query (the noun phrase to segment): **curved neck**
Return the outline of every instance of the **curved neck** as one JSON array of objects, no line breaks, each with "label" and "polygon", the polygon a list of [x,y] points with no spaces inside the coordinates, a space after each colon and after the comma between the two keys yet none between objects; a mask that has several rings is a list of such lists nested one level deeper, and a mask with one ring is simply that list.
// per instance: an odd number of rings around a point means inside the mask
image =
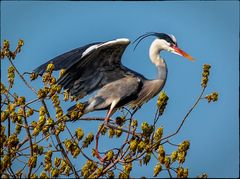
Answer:
[{"label": "curved neck", "polygon": [[167,67],[164,59],[160,57],[160,53],[162,49],[163,51],[165,48],[163,41],[159,39],[157,39],[153,41],[150,47],[149,51],[149,55],[150,59],[152,62],[152,63],[156,65],[157,69],[157,79],[166,80],[167,76]]}]

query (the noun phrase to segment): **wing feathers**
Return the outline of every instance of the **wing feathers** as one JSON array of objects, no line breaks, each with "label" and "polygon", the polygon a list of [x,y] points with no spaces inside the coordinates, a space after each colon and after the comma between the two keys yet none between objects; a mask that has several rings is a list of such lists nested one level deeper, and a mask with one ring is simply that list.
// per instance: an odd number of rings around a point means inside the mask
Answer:
[{"label": "wing feathers", "polygon": [[[44,64],[34,70],[34,72],[41,75],[44,73],[46,68],[49,63],[53,63],[55,66],[55,70],[66,69],[65,74],[58,80],[58,84],[62,85],[64,89],[68,89],[71,95],[75,96],[82,97],[102,87],[107,84],[117,80],[126,76],[126,73],[129,73],[128,69],[121,64],[121,58],[123,53],[130,42],[128,39],[122,38],[124,39],[118,39],[101,43],[93,43],[73,50],[56,57]],[[135,74],[131,71],[130,73]]]}]

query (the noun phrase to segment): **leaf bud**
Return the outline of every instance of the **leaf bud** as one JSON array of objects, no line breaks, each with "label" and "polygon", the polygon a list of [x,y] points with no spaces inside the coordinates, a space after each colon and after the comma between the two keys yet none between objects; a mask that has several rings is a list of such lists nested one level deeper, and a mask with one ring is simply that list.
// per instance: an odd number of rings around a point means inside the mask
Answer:
[{"label": "leaf bud", "polygon": [[20,105],[25,105],[26,100],[24,96],[22,96],[17,99],[17,104]]},{"label": "leaf bud", "polygon": [[178,162],[180,163],[184,163],[185,161],[186,152],[184,151],[179,151],[177,157]]},{"label": "leaf bud", "polygon": [[6,120],[7,116],[8,116],[6,111],[1,111],[1,122],[4,122]]},{"label": "leaf bud", "polygon": [[135,140],[131,140],[129,146],[131,151],[134,152],[135,152],[138,146],[138,142],[135,138]]},{"label": "leaf bud", "polygon": [[115,177],[115,175],[113,171],[111,170],[107,172],[107,178],[110,179],[114,179]]},{"label": "leaf bud", "polygon": [[188,176],[188,168],[184,168],[183,173],[183,178],[187,178]]},{"label": "leaf bud", "polygon": [[136,120],[132,120],[131,125],[134,129],[135,128],[138,126],[138,121]]},{"label": "leaf bud", "polygon": [[99,131],[101,129],[100,133],[102,134],[100,135],[105,135],[106,131],[107,133],[107,128],[104,124],[100,124],[98,128]]},{"label": "leaf bud", "polygon": [[141,125],[143,133],[144,136],[149,137],[150,137],[151,133],[152,135],[153,130],[153,126],[148,124],[147,122],[143,122]]},{"label": "leaf bud", "polygon": [[44,172],[41,172],[40,177],[40,179],[45,179],[49,178],[46,173],[47,172],[42,171]]},{"label": "leaf bud", "polygon": [[157,129],[154,134],[154,140],[155,142],[159,142],[161,140],[163,133],[163,128],[161,127]]},{"label": "leaf bud", "polygon": [[70,175],[70,167],[68,166],[67,165],[64,171],[65,175],[68,176]]},{"label": "leaf bud", "polygon": [[143,158],[143,164],[147,165],[149,162],[151,158],[151,153],[147,153]]},{"label": "leaf bud", "polygon": [[77,145],[74,149],[73,153],[72,151],[73,158],[76,158],[79,154],[81,151],[79,147]]},{"label": "leaf bud", "polygon": [[38,76],[38,74],[37,74],[33,72],[32,74],[31,72],[30,79],[31,81],[35,80]]},{"label": "leaf bud", "polygon": [[164,162],[165,167],[168,169],[170,168],[170,164],[171,160],[169,157],[165,157]]},{"label": "leaf bud", "polygon": [[61,159],[56,157],[54,160],[54,163],[55,167],[59,167],[59,166],[61,163]]},{"label": "leaf bud", "polygon": [[138,145],[138,149],[137,147],[138,151],[139,152],[141,153],[144,149],[146,147],[146,143],[145,142],[141,140]]},{"label": "leaf bud", "polygon": [[184,170],[182,167],[178,167],[177,170],[177,177],[179,178],[183,178],[183,174]]},{"label": "leaf bud", "polygon": [[176,161],[178,152],[177,151],[173,151],[171,155],[171,159],[173,162]]},{"label": "leaf bud", "polygon": [[35,173],[31,175],[30,178],[31,179],[38,179],[38,177],[36,173]]},{"label": "leaf bud", "polygon": [[115,130],[115,133],[116,137],[120,137],[122,134],[122,129],[119,125],[118,127],[119,128]]},{"label": "leaf bud", "polygon": [[18,43],[18,47],[20,47],[20,48],[24,45],[24,41],[21,39],[19,39]]},{"label": "leaf bud", "polygon": [[157,103],[158,108],[159,110],[159,114],[162,115],[165,109],[169,98],[165,92],[163,91],[161,91],[158,98]]},{"label": "leaf bud", "polygon": [[53,71],[55,67],[53,63],[50,63],[47,65],[46,72],[52,73],[52,71]]},{"label": "leaf bud", "polygon": [[27,117],[32,116],[34,113],[34,111],[31,107],[26,113]]},{"label": "leaf bud", "polygon": [[76,129],[75,134],[79,142],[83,137],[84,135],[84,131],[80,128],[77,128],[77,131]]},{"label": "leaf bud", "polygon": [[65,69],[61,69],[59,73],[59,78],[62,77],[66,70]]},{"label": "leaf bud", "polygon": [[161,172],[162,168],[161,164],[160,163],[156,163],[158,164],[154,167],[154,177],[155,177]]},{"label": "leaf bud", "polygon": [[94,139],[94,135],[91,133],[90,132],[84,140],[82,145],[84,149],[85,148],[88,147]]},{"label": "leaf bud", "polygon": [[37,160],[37,156],[34,152],[33,156],[30,157],[28,161],[28,166],[34,168],[36,167]]},{"label": "leaf bud", "polygon": [[59,173],[59,169],[57,168],[53,168],[51,171],[52,178],[53,177],[58,177]]},{"label": "leaf bud", "polygon": [[218,100],[218,93],[217,92],[213,92],[209,95],[205,96],[205,99],[209,100],[207,101],[210,102],[214,102]]},{"label": "leaf bud", "polygon": [[111,161],[114,155],[114,153],[111,149],[110,151],[108,151],[106,155],[108,157],[106,158],[109,162],[110,159]]},{"label": "leaf bud", "polygon": [[113,128],[109,128],[108,133],[109,138],[112,138],[115,134],[115,130]]}]

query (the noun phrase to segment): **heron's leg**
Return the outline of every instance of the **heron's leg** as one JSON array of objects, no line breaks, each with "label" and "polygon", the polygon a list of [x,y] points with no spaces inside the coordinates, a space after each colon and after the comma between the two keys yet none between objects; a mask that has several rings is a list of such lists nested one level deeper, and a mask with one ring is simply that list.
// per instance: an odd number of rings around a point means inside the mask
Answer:
[{"label": "heron's leg", "polygon": [[[98,131],[96,135],[96,140],[95,153],[97,158],[102,162],[105,160],[106,156],[103,158],[99,155],[98,146],[99,136],[102,129],[104,125],[102,125]],[[108,123],[109,120],[112,115],[116,110],[114,108],[118,102],[119,101],[113,101],[113,103],[112,103],[110,108],[104,121],[104,123]]]}]

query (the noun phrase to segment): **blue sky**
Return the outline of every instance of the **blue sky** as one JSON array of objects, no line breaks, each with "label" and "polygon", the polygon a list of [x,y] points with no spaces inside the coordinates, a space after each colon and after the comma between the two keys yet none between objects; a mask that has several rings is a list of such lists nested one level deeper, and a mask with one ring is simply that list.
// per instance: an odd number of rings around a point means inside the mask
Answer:
[{"label": "blue sky", "polygon": [[[209,177],[239,177],[239,171],[239,91],[239,2],[235,1],[207,2],[123,2],[17,2],[1,2],[1,42],[7,38],[14,47],[20,37],[26,41],[22,51],[14,63],[19,66],[21,71],[31,71],[39,65],[56,56],[74,48],[96,41],[104,41],[124,37],[133,40],[146,32],[162,32],[172,34],[177,38],[178,46],[190,54],[197,60],[193,63],[176,55],[165,52],[161,54],[166,60],[168,67],[168,78],[164,88],[170,98],[166,111],[158,125],[164,126],[166,134],[172,133],[176,128],[201,91],[201,81],[202,65],[207,63],[212,65],[207,94],[216,90],[219,94],[219,102],[209,104],[203,100],[189,117],[179,134],[171,142],[178,143],[186,139],[191,140],[191,147],[184,165],[190,169],[189,174],[193,177],[203,172],[208,173]],[[153,38],[148,38],[141,43],[137,49],[133,52],[133,45],[129,46],[123,56],[123,64],[143,74],[150,79],[156,77],[156,71],[148,57],[148,49]],[[151,124],[155,109],[156,97],[142,107],[135,117],[141,122],[147,121]],[[152,176],[155,160],[147,167],[140,168],[137,163],[136,168],[132,173],[132,177]],[[79,126],[87,130],[96,132],[97,122],[77,122],[69,125],[74,129]],[[21,82],[17,80],[16,90],[20,94],[28,96],[29,100],[34,97],[23,86]],[[5,76],[8,64],[6,60],[1,65],[2,82],[6,81]],[[105,116],[105,112],[88,114],[88,116]],[[114,145],[119,141],[109,140],[109,146]],[[39,81],[32,82],[36,88],[40,86]],[[109,148],[107,143],[102,149]],[[71,105],[67,103],[65,110]],[[76,165],[80,161],[74,161]],[[164,173],[159,176],[166,176]]]}]

